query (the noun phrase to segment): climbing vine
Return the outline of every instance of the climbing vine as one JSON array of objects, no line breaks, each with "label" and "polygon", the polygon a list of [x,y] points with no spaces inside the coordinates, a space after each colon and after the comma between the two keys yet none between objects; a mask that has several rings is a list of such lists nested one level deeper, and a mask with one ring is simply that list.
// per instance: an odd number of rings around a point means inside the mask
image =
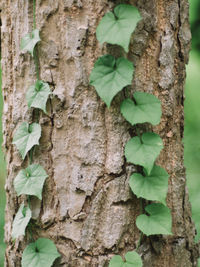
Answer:
[{"label": "climbing vine", "polygon": [[[166,206],[166,197],[168,189],[168,181],[169,175],[163,168],[155,164],[156,159],[163,148],[163,144],[162,140],[158,134],[151,132],[146,132],[141,135],[139,130],[138,125],[144,123],[149,123],[153,125],[159,124],[162,113],[160,100],[152,94],[141,92],[134,92],[132,99],[128,98],[121,103],[120,110],[125,119],[135,128],[137,135],[129,140],[125,146],[125,157],[128,162],[142,167],[141,173],[133,173],[130,178],[129,183],[132,192],[139,198],[143,198],[149,201],[154,201],[153,203],[146,206],[145,210],[147,214],[140,214],[136,220],[136,224],[141,233],[140,239],[137,248],[139,247],[142,238],[142,234],[148,235],[157,235],[159,234],[168,235],[172,234],[171,229],[172,222],[170,209]],[[109,108],[112,101],[116,94],[132,82],[134,70],[133,64],[125,57],[116,58],[111,55],[102,55],[96,62],[90,76],[90,84],[94,86],[98,94]],[[133,6],[125,4],[120,4],[114,8],[114,12],[110,12],[105,15],[100,22],[97,28],[96,33],[97,38],[100,43],[106,42],[110,44],[118,45],[124,49],[124,54],[128,52],[131,35],[140,19],[139,11]],[[127,266],[142,267],[142,262],[141,257],[135,250],[125,255],[125,261],[118,255],[113,256],[108,267],[123,267]]]},{"label": "climbing vine", "polygon": [[[35,241],[33,238],[29,225],[31,220],[32,215],[30,203],[30,196],[35,196],[41,200],[42,200],[42,192],[45,181],[48,176],[46,172],[41,165],[33,163],[34,146],[39,145],[39,140],[41,136],[41,127],[39,123],[38,112],[34,122],[30,124],[27,122],[22,122],[15,132],[13,139],[13,144],[15,144],[20,153],[23,160],[28,156],[29,162],[27,168],[20,170],[20,171],[14,180],[14,187],[18,196],[23,195],[27,195],[27,202],[21,204],[13,222],[12,233],[12,239],[15,240],[20,236],[25,235],[26,227],[30,234],[32,241],[25,249],[22,256],[22,267],[49,267],[53,265],[54,260],[60,256],[54,243],[50,240],[46,238],[40,238]],[[34,60],[36,72],[36,82],[27,90],[26,97],[28,108],[38,109],[46,113],[46,103],[51,92],[49,84],[39,79],[39,62],[37,54],[37,45],[40,40],[39,31],[36,27],[36,0],[33,0],[33,28],[32,32],[25,35],[21,41],[21,49],[30,53]]]}]

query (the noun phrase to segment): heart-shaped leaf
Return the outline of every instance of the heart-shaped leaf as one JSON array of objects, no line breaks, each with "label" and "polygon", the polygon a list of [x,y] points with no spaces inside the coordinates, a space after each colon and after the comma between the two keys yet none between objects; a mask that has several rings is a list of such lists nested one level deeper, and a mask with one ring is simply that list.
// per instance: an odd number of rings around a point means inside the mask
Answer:
[{"label": "heart-shaped leaf", "polygon": [[135,102],[130,99],[126,99],[122,102],[121,107],[121,112],[128,122],[129,122],[133,125],[139,123],[143,123],[148,122],[154,125],[156,125],[160,123],[161,113],[162,115],[160,100],[156,97],[154,95],[142,92],[136,92],[133,94]]},{"label": "heart-shaped leaf", "polygon": [[156,159],[163,147],[163,143],[162,140],[159,135],[155,134],[156,133],[146,132],[148,133],[144,133],[141,137],[141,140],[139,137],[135,137],[129,140],[125,147],[125,154],[127,161],[137,165],[143,166],[146,170],[148,175],[149,175],[154,165],[154,163]]},{"label": "heart-shaped leaf", "polygon": [[145,199],[155,201],[159,201],[165,205],[166,205],[166,196],[168,189],[168,180],[169,176],[167,172],[165,170],[159,166],[154,165],[154,166],[150,174],[151,175],[148,175],[144,176],[139,173],[134,173],[130,178],[129,184],[133,192],[137,197],[141,197]]},{"label": "heart-shaped leaf", "polygon": [[60,257],[60,255],[58,252],[56,247],[52,241],[48,239],[44,238],[38,238],[35,243],[30,243],[25,249],[22,256],[22,267],[51,267],[56,258]]},{"label": "heart-shaped leaf", "polygon": [[131,84],[133,73],[133,65],[131,62],[124,58],[118,58],[116,61],[115,58],[111,55],[104,55],[97,60],[93,69],[90,76],[90,84],[94,86],[95,86],[96,89],[99,95],[106,104],[109,107],[112,100],[116,94],[126,86],[130,84]]},{"label": "heart-shaped leaf", "polygon": [[26,97],[29,109],[31,107],[42,109],[46,114],[46,104],[48,97],[51,92],[49,85],[49,84],[39,80],[37,80],[35,84],[35,85],[30,86],[27,92]]},{"label": "heart-shaped leaf", "polygon": [[112,257],[109,263],[109,267],[123,267],[124,263],[124,262],[121,257],[122,256],[116,255]]},{"label": "heart-shaped leaf", "polygon": [[165,234],[170,235],[172,234],[171,230],[172,220],[171,216],[170,209],[162,204],[158,203],[154,203],[145,207],[145,211],[151,215],[149,216],[143,214],[137,217],[136,222],[137,227],[147,236],[152,235]]},{"label": "heart-shaped leaf", "polygon": [[127,252],[125,256],[126,262],[123,261],[121,257],[122,256],[117,255],[113,256],[109,264],[109,267],[142,267],[142,261],[140,255],[134,251],[132,252]]},{"label": "heart-shaped leaf", "polygon": [[42,191],[45,180],[48,176],[45,171],[40,165],[36,164],[32,164],[25,169],[21,170],[14,180],[14,186],[18,196],[22,194],[31,195],[37,196],[39,199],[42,199]]},{"label": "heart-shaped leaf", "polygon": [[114,10],[114,13],[110,12],[105,15],[102,19],[97,28],[96,32],[97,38],[100,43],[102,43],[106,42],[112,44],[116,44],[122,46],[127,53],[131,35],[140,19],[140,16],[138,11],[134,6],[123,4],[119,4],[121,5],[116,6]]},{"label": "heart-shaped leaf", "polygon": [[39,144],[39,140],[41,136],[41,127],[39,124],[35,123],[29,125],[27,122],[23,122],[19,127],[16,132],[13,139],[13,145],[14,143],[17,147],[23,159],[24,159],[29,150],[35,145],[37,145]]},{"label": "heart-shaped leaf", "polygon": [[30,33],[27,34],[22,38],[21,43],[21,50],[26,50],[31,53],[32,57],[33,56],[33,52],[35,47],[37,43],[41,40],[39,35],[39,31],[40,30],[36,29],[34,30]]},{"label": "heart-shaped leaf", "polygon": [[31,211],[29,207],[25,207],[22,203],[14,219],[13,223],[12,234],[11,234],[13,239],[15,239],[19,237],[20,236],[25,235],[25,230],[31,218]]}]

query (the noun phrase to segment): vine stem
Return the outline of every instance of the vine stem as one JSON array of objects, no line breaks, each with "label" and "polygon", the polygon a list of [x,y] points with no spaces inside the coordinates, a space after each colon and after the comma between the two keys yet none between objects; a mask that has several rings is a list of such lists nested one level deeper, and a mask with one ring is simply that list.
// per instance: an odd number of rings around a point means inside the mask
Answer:
[{"label": "vine stem", "polygon": [[143,143],[141,135],[138,127],[136,126],[135,125],[136,131],[136,132],[139,138],[141,143]]},{"label": "vine stem", "polygon": [[33,27],[35,31],[36,28],[36,0],[33,0]]},{"label": "vine stem", "polygon": [[[143,236],[143,232],[140,231],[140,236],[138,242],[136,246],[136,251],[138,249],[141,244],[141,243]],[[140,199],[140,214],[144,213],[143,212],[143,202],[141,197]]]}]

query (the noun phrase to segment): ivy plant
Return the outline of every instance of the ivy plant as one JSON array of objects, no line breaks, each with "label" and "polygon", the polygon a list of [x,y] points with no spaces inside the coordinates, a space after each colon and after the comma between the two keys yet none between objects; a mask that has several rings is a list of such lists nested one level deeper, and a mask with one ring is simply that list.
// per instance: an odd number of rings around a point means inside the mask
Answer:
[{"label": "ivy plant", "polygon": [[32,57],[33,55],[34,49],[37,43],[41,40],[39,35],[39,31],[38,29],[34,29],[31,33],[28,33],[22,38],[21,43],[21,47],[20,45],[21,50],[25,50],[31,53]]},{"label": "ivy plant", "polygon": [[45,181],[48,176],[42,166],[41,166],[37,164],[31,164],[33,165],[29,165],[26,169],[21,170],[14,180],[14,186],[18,196],[22,194],[31,195],[33,195],[37,197],[41,200],[42,198],[42,192],[43,186]]},{"label": "ivy plant", "polygon": [[39,145],[39,140],[41,136],[41,126],[37,123],[28,124],[27,122],[23,122],[19,127],[16,132],[13,139],[13,144],[15,144],[19,151],[22,157],[24,160],[27,154],[35,145]]},{"label": "ivy plant", "polygon": [[52,265],[56,258],[60,257],[60,255],[57,250],[56,247],[52,241],[48,239],[44,238],[39,238],[34,242],[29,244],[25,249],[22,256],[22,267],[47,267],[52,266]]},{"label": "ivy plant", "polygon": [[110,12],[105,15],[102,19],[97,28],[96,33],[98,41],[101,43],[108,42],[106,43],[121,45],[119,46],[123,47],[126,52],[128,52],[128,49],[131,35],[134,30],[136,26],[138,21],[140,20],[140,16],[138,10],[134,7],[130,5],[122,4],[115,7],[114,12]]},{"label": "ivy plant", "polygon": [[171,229],[171,223],[172,225],[170,209],[162,204],[160,203],[154,203],[145,207],[145,211],[150,215],[148,216],[144,214],[138,216],[136,220],[136,224],[139,229],[147,236],[152,235],[165,234],[170,235],[172,234]]},{"label": "ivy plant", "polygon": [[49,85],[49,84],[39,80],[37,80],[35,84],[30,86],[26,94],[26,98],[28,105],[29,109],[31,107],[42,109],[45,114],[46,112],[46,104],[49,96],[51,92]]},{"label": "ivy plant", "polygon": [[[29,155],[29,163],[28,167],[20,171],[14,180],[14,187],[19,197],[21,194],[27,195],[28,206],[21,205],[13,221],[12,236],[14,240],[20,236],[25,235],[26,228],[30,231],[28,225],[31,218],[30,196],[35,196],[42,200],[42,192],[45,180],[48,176],[46,172],[40,164],[32,164],[33,156],[33,149],[35,145],[39,145],[39,140],[41,136],[41,127],[38,122],[38,115],[36,121],[31,124],[24,122],[19,126],[14,135],[13,140],[13,145],[14,143],[21,154],[23,161],[28,153]],[[40,109],[46,114],[46,106],[48,97],[51,92],[49,84],[39,79],[39,61],[37,57],[36,48],[37,44],[40,40],[39,31],[36,27],[36,0],[33,0],[33,31],[27,34],[22,38],[21,45],[21,49],[29,52],[33,58],[35,63],[37,78],[35,84],[30,86],[26,94],[26,97],[28,108],[35,108]],[[60,256],[55,245],[51,240],[44,238],[39,238],[34,242],[29,244],[25,249],[22,256],[22,267],[51,267],[56,258]],[[31,231],[29,235],[33,238]]]},{"label": "ivy plant", "polygon": [[25,230],[31,218],[31,211],[29,207],[24,206],[22,203],[17,213],[13,222],[12,235],[11,233],[13,240],[14,240],[20,236],[25,235]]},{"label": "ivy plant", "polygon": [[154,165],[154,163],[160,152],[163,148],[163,143],[161,138],[157,134],[150,132],[146,132],[148,133],[145,133],[140,137],[137,136],[130,139],[126,145],[125,150],[125,156],[128,162],[130,162],[137,165],[143,166],[146,170],[148,175],[150,174],[152,169]]},{"label": "ivy plant", "polygon": [[[160,100],[152,94],[145,92],[134,92],[132,98],[124,99],[120,106],[120,110],[125,119],[133,126],[136,131],[138,136],[132,137],[125,146],[125,156],[127,161],[133,164],[141,166],[141,173],[133,173],[130,178],[129,184],[132,191],[138,198],[143,198],[147,200],[157,202],[146,206],[145,210],[148,215],[142,214],[137,217],[136,224],[139,230],[146,235],[165,234],[172,234],[171,229],[172,222],[170,210],[166,205],[166,197],[168,189],[168,182],[169,174],[161,167],[156,165],[155,162],[160,153],[163,148],[163,142],[159,135],[153,132],[146,132],[140,135],[139,125],[143,123],[149,123],[157,126],[160,122],[162,113]],[[104,55],[97,60],[91,73],[90,78],[90,84],[94,86],[98,94],[108,107],[110,107],[112,100],[118,92],[128,85],[131,85],[133,76],[134,69],[131,62],[122,57],[116,59],[111,55]],[[108,13],[103,17],[98,26],[96,32],[97,38],[100,43],[106,43],[118,45],[124,48],[125,52],[128,52],[131,35],[136,25],[140,18],[139,13],[136,8],[130,5],[120,4],[114,8],[114,11]],[[119,255],[115,255],[110,262],[109,267],[121,267],[127,266],[132,267],[142,266],[141,257],[135,252],[129,252],[125,255],[126,263]],[[140,246],[141,237],[137,246]]]},{"label": "ivy plant", "polygon": [[120,58],[116,59],[111,55],[104,55],[97,60],[90,76],[90,84],[96,87],[97,92],[102,99],[106,104],[109,107],[114,96],[126,86],[130,84],[131,84],[133,71],[133,65],[131,62],[124,58]]}]

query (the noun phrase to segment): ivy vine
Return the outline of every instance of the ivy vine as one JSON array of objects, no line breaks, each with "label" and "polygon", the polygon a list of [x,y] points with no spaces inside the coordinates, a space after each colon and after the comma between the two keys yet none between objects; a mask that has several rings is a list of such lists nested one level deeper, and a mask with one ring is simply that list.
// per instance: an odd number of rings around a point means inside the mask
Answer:
[{"label": "ivy vine", "polygon": [[[159,125],[162,113],[161,108],[161,103],[158,98],[151,94],[143,92],[134,92],[132,99],[128,98],[123,101],[120,106],[120,110],[125,119],[135,128],[138,135],[130,139],[125,146],[125,155],[127,162],[143,167],[141,173],[133,173],[130,178],[129,184],[132,191],[138,198],[143,198],[149,201],[155,201],[145,207],[146,214],[140,214],[136,220],[136,224],[141,233],[140,239],[137,248],[139,248],[143,233],[148,236],[161,234],[164,235],[171,235],[172,220],[170,210],[166,204],[166,197],[168,189],[168,180],[169,176],[165,169],[155,164],[156,159],[163,148],[163,144],[162,140],[158,134],[151,132],[146,132],[141,135],[138,129],[138,124],[147,123],[154,125]],[[98,94],[109,108],[113,99],[119,91],[132,83],[134,68],[132,63],[124,57],[116,58],[111,55],[104,55],[97,60],[91,73],[90,78],[90,84],[94,86]],[[131,36],[140,18],[138,10],[133,6],[125,4],[120,4],[114,8],[114,12],[109,12],[103,17],[98,26],[96,32],[97,39],[101,43],[105,42],[121,46],[127,54]],[[118,255],[113,256],[109,263],[109,267],[126,267],[130,266],[138,267],[142,267],[142,261],[140,256],[135,250],[125,255],[125,261]]]},{"label": "ivy vine", "polygon": [[[28,226],[30,222],[32,215],[30,204],[30,196],[35,196],[41,200],[42,200],[42,192],[45,180],[49,176],[41,165],[32,163],[33,159],[33,150],[36,145],[39,145],[39,140],[41,136],[41,127],[37,117],[31,125],[27,122],[22,122],[17,129],[13,138],[13,144],[15,144],[20,153],[23,161],[28,154],[29,158],[29,165],[24,169],[20,170],[20,171],[14,180],[14,187],[18,196],[23,195],[27,195],[27,203],[22,203],[14,219],[12,229],[12,239],[15,240],[20,236],[24,236],[27,228],[30,231]],[[33,0],[33,28],[32,32],[25,35],[21,41],[21,50],[29,52],[34,59],[36,71],[36,81],[34,85],[30,86],[26,94],[26,97],[28,108],[32,108],[39,109],[46,113],[46,103],[51,92],[49,84],[39,79],[39,63],[36,47],[40,39],[39,31],[36,27],[36,0]],[[60,257],[60,256],[54,243],[50,240],[46,238],[40,238],[29,244],[25,249],[22,256],[22,267],[51,267],[56,258]],[[30,235],[33,240],[31,231]]]}]

